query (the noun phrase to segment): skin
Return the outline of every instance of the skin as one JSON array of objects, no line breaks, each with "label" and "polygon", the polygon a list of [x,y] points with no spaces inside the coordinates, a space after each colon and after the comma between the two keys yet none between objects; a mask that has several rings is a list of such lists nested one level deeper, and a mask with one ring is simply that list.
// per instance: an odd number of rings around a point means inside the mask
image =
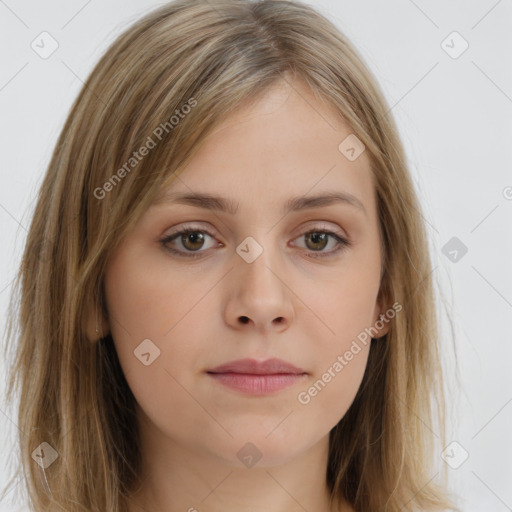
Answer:
[{"label": "skin", "polygon": [[[329,508],[325,478],[329,432],[347,412],[361,383],[367,361],[369,343],[307,404],[299,403],[298,394],[312,386],[351,345],[359,333],[374,325],[386,308],[379,301],[381,252],[375,194],[367,153],[350,162],[337,147],[351,132],[328,104],[320,103],[301,82],[282,82],[261,99],[233,112],[209,138],[168,189],[177,192],[203,192],[228,197],[241,204],[236,215],[179,204],[153,204],[106,263],[105,292],[109,316],[103,327],[111,331],[123,371],[136,399],[141,438],[143,484],[130,501],[130,512],[263,510],[276,512],[353,510],[344,502]],[[266,396],[252,396],[224,387],[204,372],[210,368],[241,358],[265,359],[278,357],[305,370],[308,374],[293,386]],[[282,215],[282,206],[290,196],[314,195],[325,191],[343,191],[354,195],[363,203],[366,213],[344,202]],[[192,224],[205,239],[177,239],[167,245],[186,254],[203,253],[196,260],[171,254],[158,240]],[[133,353],[143,339],[150,339],[160,350],[160,356],[146,367]],[[235,250],[250,235],[264,250],[251,264],[243,260]],[[337,240],[317,241],[304,234],[313,228],[317,232],[331,231],[352,242],[336,254]],[[248,441],[254,444],[262,458],[249,469],[236,455]],[[313,258],[318,253],[332,254],[323,258]],[[387,333],[386,323],[377,337]]]}]

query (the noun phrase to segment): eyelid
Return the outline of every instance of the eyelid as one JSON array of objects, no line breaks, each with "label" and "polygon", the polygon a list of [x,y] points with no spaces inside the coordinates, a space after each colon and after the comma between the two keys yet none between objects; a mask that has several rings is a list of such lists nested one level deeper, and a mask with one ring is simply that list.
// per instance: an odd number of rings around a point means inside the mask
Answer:
[{"label": "eyelid", "polygon": [[[332,232],[350,242],[350,238],[346,231],[337,226],[331,226],[327,223],[333,224],[333,221],[327,221],[317,220],[307,222],[306,225],[300,228],[298,234],[294,235],[294,239],[305,234],[315,231],[321,231],[323,230]],[[160,238],[167,238],[186,230],[204,232],[212,236],[219,236],[218,231],[209,225],[206,228],[193,222],[189,223],[184,223],[179,225],[175,229],[173,228],[171,232],[164,235]]]},{"label": "eyelid", "polygon": [[209,227],[207,228],[194,224],[183,224],[185,225],[180,224],[177,228],[166,234],[161,237],[161,239],[168,239],[176,235],[180,234],[184,232],[202,232],[207,234],[212,237],[218,237],[218,232],[214,229]]},{"label": "eyelid", "polygon": [[[335,255],[352,245],[352,241],[346,233],[338,227],[334,228],[326,225],[318,224],[313,224],[316,222],[322,223],[327,221],[311,221],[311,228],[303,227],[298,234],[293,236],[293,241],[299,238],[312,233],[322,233],[326,234],[337,241],[337,247],[329,251],[314,251],[302,248],[303,251],[308,252],[310,257],[315,258],[327,258]],[[217,231],[212,229],[213,233],[207,228],[194,224],[185,224],[178,227],[158,240],[165,250],[180,257],[192,259],[202,257],[204,253],[208,253],[211,248],[204,250],[200,249],[196,251],[177,250],[166,245],[177,239],[180,235],[192,232],[198,232],[203,233],[213,238],[217,237]],[[222,242],[219,242],[222,246]]]},{"label": "eyelid", "polygon": [[301,236],[308,233],[318,231],[328,231],[348,240],[349,237],[345,230],[344,230],[337,225],[332,226],[333,222],[329,221],[311,221],[305,224],[307,225],[301,227],[297,236]]}]

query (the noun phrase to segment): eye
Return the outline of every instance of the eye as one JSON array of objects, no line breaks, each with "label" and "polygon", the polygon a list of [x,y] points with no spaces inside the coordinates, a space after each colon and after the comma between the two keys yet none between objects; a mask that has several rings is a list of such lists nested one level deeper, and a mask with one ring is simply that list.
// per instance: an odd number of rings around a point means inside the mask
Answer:
[{"label": "eye", "polygon": [[[340,251],[351,245],[348,240],[329,230],[324,230],[314,229],[305,233],[297,238],[305,237],[307,247],[313,247],[312,254],[309,255],[314,258],[323,257],[329,257],[335,255]],[[334,240],[335,249],[328,251],[322,251],[328,245],[330,240]]]},{"label": "eye", "polygon": [[[214,238],[214,235],[205,230],[198,228],[192,226],[181,230],[165,237],[160,240],[161,245],[168,251],[179,256],[190,258],[198,258],[205,252],[204,247],[205,241],[207,237]],[[351,245],[350,242],[332,231],[317,229],[306,232],[298,238],[305,237],[307,248],[312,248],[309,252],[311,257],[315,258],[332,256]],[[329,251],[323,251],[333,239],[335,248]],[[170,246],[171,243],[181,245],[179,249]]]},{"label": "eye", "polygon": [[[199,251],[204,246],[205,236],[213,238],[213,235],[207,231],[194,227],[190,227],[165,237],[159,242],[170,252],[181,256],[193,258],[200,257],[203,251]],[[169,246],[170,243],[176,241],[186,250],[177,250]],[[198,253],[200,254],[187,254],[189,251],[193,253]]]}]

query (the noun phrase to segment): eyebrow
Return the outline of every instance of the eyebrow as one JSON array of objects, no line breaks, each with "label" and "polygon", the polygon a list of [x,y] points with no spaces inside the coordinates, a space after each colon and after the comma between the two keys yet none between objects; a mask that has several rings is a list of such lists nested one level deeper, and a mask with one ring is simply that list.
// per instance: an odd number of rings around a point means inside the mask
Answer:
[{"label": "eyebrow", "polygon": [[[353,206],[367,216],[367,212],[363,204],[358,198],[351,194],[346,192],[327,192],[318,195],[293,197],[287,200],[283,206],[282,213],[284,215],[293,212],[320,207],[325,207],[339,203]],[[196,193],[176,193],[168,192],[156,199],[154,204],[171,203],[188,205],[214,211],[224,212],[234,215],[238,212],[239,204],[231,199],[210,194]]]}]

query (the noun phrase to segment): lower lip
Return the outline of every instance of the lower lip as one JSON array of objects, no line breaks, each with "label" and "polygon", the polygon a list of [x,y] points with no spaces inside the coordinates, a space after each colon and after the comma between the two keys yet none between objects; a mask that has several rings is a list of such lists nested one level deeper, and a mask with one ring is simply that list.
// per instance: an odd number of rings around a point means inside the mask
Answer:
[{"label": "lower lip", "polygon": [[302,380],[306,374],[280,374],[260,375],[250,374],[228,373],[209,373],[209,375],[223,385],[242,392],[253,395],[262,395],[282,390],[291,386]]}]

